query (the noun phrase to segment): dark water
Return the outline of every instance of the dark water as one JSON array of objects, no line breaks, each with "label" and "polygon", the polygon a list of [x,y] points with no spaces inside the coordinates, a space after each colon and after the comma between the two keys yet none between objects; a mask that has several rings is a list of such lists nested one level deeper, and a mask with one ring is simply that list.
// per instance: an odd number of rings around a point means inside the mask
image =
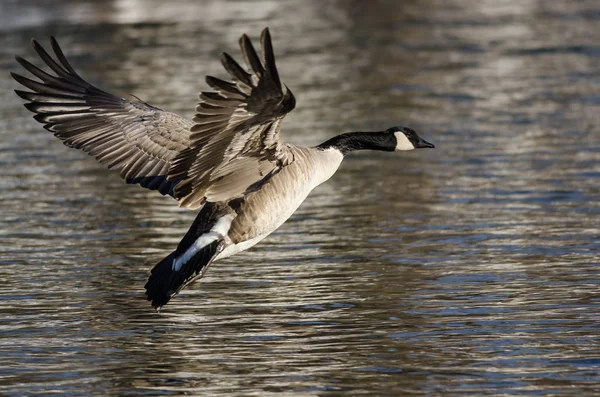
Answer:
[{"label": "dark water", "polygon": [[[4,1],[0,4],[0,205],[0,394],[15,395],[381,395],[455,396],[462,395],[600,395],[600,126],[600,4],[596,1],[309,1]],[[78,70],[94,83],[121,95],[132,93],[153,104],[191,117],[205,73],[223,76],[217,57],[222,49],[237,54],[237,38],[245,31],[255,38],[267,24],[272,29],[281,76],[298,97],[298,107],[285,121],[284,139],[311,146],[336,133],[410,124],[438,148],[403,154],[363,153],[349,157],[335,177],[313,194],[290,221],[256,248],[214,265],[203,281],[188,289],[157,315],[145,301],[142,288],[150,268],[176,245],[195,216],[154,193],[127,184],[87,156],[64,147],[32,119],[12,90],[18,86],[7,75],[17,68],[13,53],[34,57],[28,39],[57,36]]]}]

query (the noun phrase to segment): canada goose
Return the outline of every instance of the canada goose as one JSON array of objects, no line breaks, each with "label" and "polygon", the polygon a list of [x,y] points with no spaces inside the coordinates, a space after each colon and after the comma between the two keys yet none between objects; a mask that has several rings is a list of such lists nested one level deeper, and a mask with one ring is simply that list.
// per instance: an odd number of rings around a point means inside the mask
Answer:
[{"label": "canada goose", "polygon": [[295,96],[279,79],[269,29],[264,29],[261,35],[261,58],[256,52],[248,36],[242,35],[239,42],[249,73],[225,52],[220,60],[232,79],[231,83],[208,75],[206,81],[215,91],[202,93],[193,122],[139,100],[130,101],[105,92],[91,85],[78,75],[68,62],[55,39],[50,40],[56,59],[52,58],[37,41],[32,40],[33,47],[42,60],[56,75],[48,74],[19,56],[15,59],[41,82],[12,73],[13,79],[32,91],[16,90],[17,95],[28,101],[24,107],[37,114],[33,117],[68,146],[80,149],[117,171],[125,181],[171,196],[183,207],[199,211],[192,225],[175,250],[154,267],[145,286],[147,298],[157,310],[187,285],[203,276],[211,263],[252,247],[282,225],[295,211],[313,188],[326,181],[334,174],[346,154],[356,150],[400,151],[434,147],[410,128],[394,127],[379,132],[352,132],[338,135],[315,147],[299,147],[282,142],[279,135],[282,120],[295,106]]}]

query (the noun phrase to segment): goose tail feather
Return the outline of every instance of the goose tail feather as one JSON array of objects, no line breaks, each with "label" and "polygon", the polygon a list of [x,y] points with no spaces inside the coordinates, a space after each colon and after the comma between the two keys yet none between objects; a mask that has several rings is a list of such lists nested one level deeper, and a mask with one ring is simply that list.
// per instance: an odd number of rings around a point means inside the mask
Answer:
[{"label": "goose tail feather", "polygon": [[167,304],[171,298],[177,294],[182,289],[197,279],[203,276],[214,259],[222,250],[224,244],[222,238],[211,242],[195,253],[195,255],[182,264],[177,264],[178,252],[174,251],[157,264],[152,270],[149,278],[145,286],[147,298],[158,312],[161,307]]}]

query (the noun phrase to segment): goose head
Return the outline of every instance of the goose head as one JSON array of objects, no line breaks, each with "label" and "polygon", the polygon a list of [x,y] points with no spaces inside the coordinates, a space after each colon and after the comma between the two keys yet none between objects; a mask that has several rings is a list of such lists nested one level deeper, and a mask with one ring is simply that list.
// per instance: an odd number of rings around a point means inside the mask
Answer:
[{"label": "goose head", "polygon": [[426,141],[419,136],[413,129],[406,127],[398,126],[393,127],[385,131],[388,134],[392,135],[395,139],[394,151],[405,151],[422,148],[436,148],[433,144]]},{"label": "goose head", "polygon": [[402,127],[396,126],[383,131],[369,132],[351,132],[338,135],[317,146],[320,149],[327,149],[332,148],[340,151],[344,155],[357,150],[403,151],[411,150],[419,148],[434,148],[434,145],[424,140],[413,130],[407,127]]}]

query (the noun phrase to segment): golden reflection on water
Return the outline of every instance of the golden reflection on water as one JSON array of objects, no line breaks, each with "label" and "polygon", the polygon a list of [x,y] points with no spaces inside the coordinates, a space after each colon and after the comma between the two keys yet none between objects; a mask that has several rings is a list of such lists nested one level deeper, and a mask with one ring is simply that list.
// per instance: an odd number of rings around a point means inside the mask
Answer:
[{"label": "golden reflection on water", "polygon": [[195,215],[177,208],[171,200],[126,184],[86,156],[67,149],[29,117],[12,91],[17,84],[0,78],[0,145],[2,222],[0,228],[0,394],[107,395],[190,394],[211,395],[377,395],[592,394],[599,391],[598,266],[600,147],[598,143],[599,109],[598,2],[467,1],[305,1],[194,2],[84,1],[7,1],[0,6],[0,70],[16,70],[14,52],[32,58],[29,37],[57,36],[83,77],[122,96],[132,93],[153,104],[191,117],[205,74],[223,75],[217,60],[223,49],[237,55],[236,39],[245,31],[254,37],[266,24],[271,27],[282,77],[298,98],[298,107],[285,121],[284,136],[294,144],[313,145],[336,133],[409,124],[437,146],[434,151],[401,154],[362,153],[349,157],[333,180],[318,188],[287,224],[253,250],[215,264],[202,282],[186,290],[159,315],[150,310],[141,290],[149,269],[178,243]]}]

